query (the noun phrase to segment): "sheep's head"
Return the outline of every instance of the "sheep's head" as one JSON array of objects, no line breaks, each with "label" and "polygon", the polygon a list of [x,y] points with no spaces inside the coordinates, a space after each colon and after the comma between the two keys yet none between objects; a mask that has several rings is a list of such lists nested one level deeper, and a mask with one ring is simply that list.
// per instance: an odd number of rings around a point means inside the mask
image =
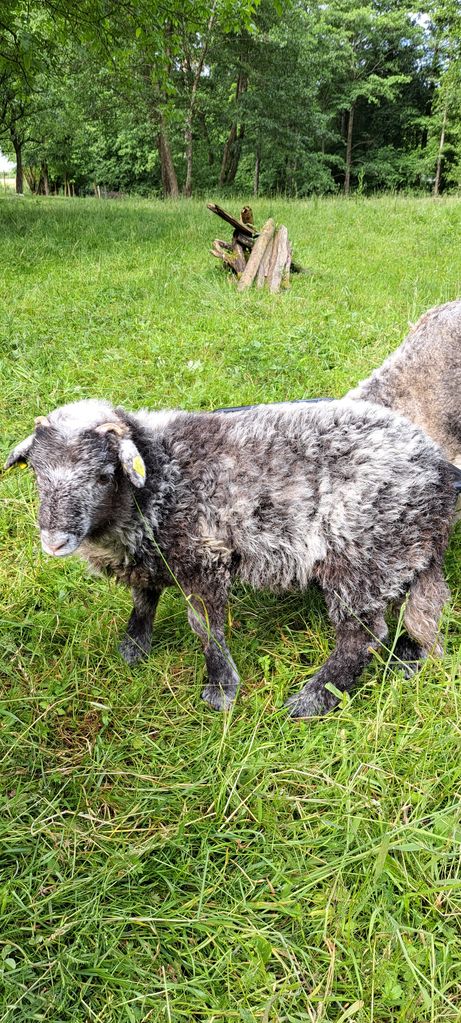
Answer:
[{"label": "sheep's head", "polygon": [[73,553],[85,539],[100,534],[117,516],[117,509],[121,499],[120,489],[123,476],[127,477],[134,487],[144,487],[146,472],[144,462],[129,433],[129,429],[106,402],[83,401],[56,409],[46,417],[36,419],[35,432],[14,448],[7,461],[6,468],[23,461],[27,462],[35,472],[40,502],[38,519],[43,550],[48,554],[62,556]]}]

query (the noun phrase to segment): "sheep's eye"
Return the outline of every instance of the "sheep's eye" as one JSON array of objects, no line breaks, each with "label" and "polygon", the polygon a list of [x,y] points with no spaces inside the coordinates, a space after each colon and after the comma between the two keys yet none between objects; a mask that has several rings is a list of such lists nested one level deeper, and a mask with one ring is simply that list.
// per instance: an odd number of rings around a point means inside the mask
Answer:
[{"label": "sheep's eye", "polygon": [[111,482],[112,476],[112,474],[108,471],[104,472],[101,472],[99,476],[98,477],[98,482],[102,485],[106,485]]}]

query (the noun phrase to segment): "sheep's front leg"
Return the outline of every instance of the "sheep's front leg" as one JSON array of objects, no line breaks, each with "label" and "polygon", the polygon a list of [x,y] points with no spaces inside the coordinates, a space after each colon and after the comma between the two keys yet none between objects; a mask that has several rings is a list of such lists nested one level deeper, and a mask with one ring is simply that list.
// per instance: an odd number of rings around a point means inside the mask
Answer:
[{"label": "sheep's front leg", "polygon": [[144,588],[132,588],[132,594],[134,606],[128,623],[126,633],[119,646],[119,650],[126,663],[133,665],[148,655],[151,647],[153,621],[159,598],[163,589],[152,586]]},{"label": "sheep's front leg", "polygon": [[225,608],[220,612],[215,608],[211,609],[202,602],[191,597],[189,603],[188,620],[192,629],[199,637],[202,642],[207,671],[207,683],[202,692],[202,699],[217,710],[224,710],[229,709],[235,698],[240,680],[237,669],[227,646],[224,633]]},{"label": "sheep's front leg", "polygon": [[338,691],[345,692],[350,690],[371,658],[373,648],[378,647],[388,634],[383,617],[378,617],[367,626],[353,618],[343,622],[336,628],[337,645],[328,659],[313,678],[300,691],[289,698],[286,704],[289,708],[292,717],[299,718],[323,715],[338,705],[339,699],[325,687],[330,682]]}]

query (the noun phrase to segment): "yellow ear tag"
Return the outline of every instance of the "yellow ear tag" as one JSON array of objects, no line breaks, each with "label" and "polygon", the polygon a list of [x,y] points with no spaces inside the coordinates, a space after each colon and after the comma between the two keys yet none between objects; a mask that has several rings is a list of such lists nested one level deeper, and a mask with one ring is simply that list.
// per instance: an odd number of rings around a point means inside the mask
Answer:
[{"label": "yellow ear tag", "polygon": [[19,468],[22,469],[28,469],[28,463],[24,461],[18,461],[8,468],[2,467],[1,471],[3,475],[12,471]]},{"label": "yellow ear tag", "polygon": [[132,465],[133,469],[140,478],[144,479],[146,474],[145,471],[145,467],[143,462],[140,456],[136,455],[133,460]]}]

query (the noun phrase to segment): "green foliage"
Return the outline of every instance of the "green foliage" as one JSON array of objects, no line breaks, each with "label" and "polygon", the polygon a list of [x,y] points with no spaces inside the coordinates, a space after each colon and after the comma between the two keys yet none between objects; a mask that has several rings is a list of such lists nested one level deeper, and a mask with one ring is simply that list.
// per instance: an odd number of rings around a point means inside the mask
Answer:
[{"label": "green foliage", "polygon": [[205,0],[191,4],[170,0],[166,5],[140,0],[135,6],[91,0],[75,6],[64,0],[7,0],[0,22],[0,142],[6,151],[23,158],[33,190],[57,189],[86,194],[96,188],[167,195],[222,188],[302,195],[357,188],[361,193],[389,187],[443,190],[458,185],[461,178],[460,121],[461,99],[461,18],[456,0],[431,0],[423,17],[416,17],[410,4],[349,0]]}]

